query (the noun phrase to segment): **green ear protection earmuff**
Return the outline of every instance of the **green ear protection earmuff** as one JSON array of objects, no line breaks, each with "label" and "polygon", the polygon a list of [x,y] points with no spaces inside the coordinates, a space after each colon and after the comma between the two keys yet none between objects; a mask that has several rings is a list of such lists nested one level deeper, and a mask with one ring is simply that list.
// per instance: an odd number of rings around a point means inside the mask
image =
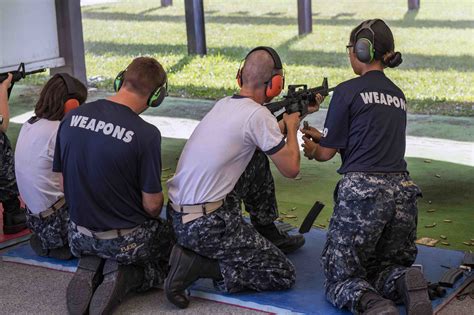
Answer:
[{"label": "green ear protection earmuff", "polygon": [[[150,107],[155,107],[159,106],[167,95],[167,90],[168,86],[167,84],[167,80],[165,80],[164,84],[159,86],[155,88],[149,97],[147,101],[147,105]],[[114,89],[117,93],[118,92],[122,86],[124,81],[124,77],[125,73],[127,70],[126,69],[119,72],[114,81]]]},{"label": "green ear protection earmuff", "polygon": [[[353,39],[354,47],[354,51],[358,60],[362,62],[367,64],[373,61],[375,56],[375,50],[374,46],[375,40],[375,34],[371,27],[374,24],[378,21],[383,21],[379,19],[368,20],[368,21],[364,22],[360,29],[355,34]],[[357,36],[364,30],[369,30],[372,35],[372,40],[365,38],[361,38],[357,39]]]}]

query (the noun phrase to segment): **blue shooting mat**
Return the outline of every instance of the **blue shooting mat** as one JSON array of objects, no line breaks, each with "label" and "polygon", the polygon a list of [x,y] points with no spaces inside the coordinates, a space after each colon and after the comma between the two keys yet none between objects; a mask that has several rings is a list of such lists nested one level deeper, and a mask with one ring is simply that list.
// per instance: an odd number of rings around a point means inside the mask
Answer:
[{"label": "blue shooting mat", "polygon": [[[316,314],[349,314],[349,312],[337,309],[327,302],[324,295],[323,274],[319,261],[319,257],[325,243],[326,231],[313,228],[309,233],[305,234],[306,242],[305,246],[289,256],[296,267],[297,275],[296,285],[292,290],[273,292],[251,292],[227,294],[215,290],[211,281],[206,279],[200,280],[193,285],[190,291],[191,295],[205,299],[273,313]],[[460,251],[442,249],[423,246],[418,246],[419,251],[416,263],[423,265],[425,277],[431,282],[437,282],[447,269],[441,266],[458,267],[463,259],[464,253]],[[13,262],[72,272],[76,271],[77,259],[64,261],[36,256],[28,243],[2,253],[3,261]],[[463,279],[457,282],[454,288],[448,289],[448,293],[445,298],[436,300],[432,303],[434,308],[446,300],[467,278],[467,273]],[[399,307],[404,315],[404,307]]]}]

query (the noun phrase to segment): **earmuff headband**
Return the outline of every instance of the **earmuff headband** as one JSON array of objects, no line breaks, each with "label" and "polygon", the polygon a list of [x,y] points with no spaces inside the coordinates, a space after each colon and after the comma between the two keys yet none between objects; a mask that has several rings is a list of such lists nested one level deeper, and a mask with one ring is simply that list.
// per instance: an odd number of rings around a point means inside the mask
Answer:
[{"label": "earmuff headband", "polygon": [[245,67],[245,61],[248,57],[252,53],[259,50],[263,50],[269,53],[274,63],[274,68],[272,72],[271,76],[264,84],[266,85],[266,89],[265,93],[267,97],[274,97],[280,94],[284,87],[284,74],[280,74],[275,72],[274,70],[283,70],[282,62],[277,52],[273,48],[266,46],[258,46],[250,51],[242,61],[239,67],[236,77],[238,85],[241,87],[243,86],[242,73],[242,63],[244,63],[243,67]]},{"label": "earmuff headband", "polygon": [[[165,76],[165,82],[161,85],[155,88],[151,94],[150,95],[147,101],[147,105],[150,107],[156,107],[160,105],[168,94],[167,90],[168,90],[167,76],[166,78]],[[128,69],[126,69],[119,72],[114,81],[114,88],[115,92],[118,92],[122,86],[124,81],[125,74],[127,70]]]},{"label": "earmuff headband", "polygon": [[61,78],[64,83],[66,87],[67,94],[64,100],[64,112],[65,114],[72,110],[76,108],[80,105],[78,98],[77,100],[77,95],[79,94],[76,83],[72,80],[72,78],[69,74],[65,73],[58,73],[57,76]]}]

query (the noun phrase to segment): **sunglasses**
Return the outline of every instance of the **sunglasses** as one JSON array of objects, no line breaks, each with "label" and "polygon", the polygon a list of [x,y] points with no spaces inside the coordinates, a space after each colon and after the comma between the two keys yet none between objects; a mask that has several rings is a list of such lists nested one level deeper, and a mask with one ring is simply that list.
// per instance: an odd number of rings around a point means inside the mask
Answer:
[{"label": "sunglasses", "polygon": [[351,48],[355,46],[351,44],[348,45],[346,45],[346,52],[349,53],[350,49]]}]

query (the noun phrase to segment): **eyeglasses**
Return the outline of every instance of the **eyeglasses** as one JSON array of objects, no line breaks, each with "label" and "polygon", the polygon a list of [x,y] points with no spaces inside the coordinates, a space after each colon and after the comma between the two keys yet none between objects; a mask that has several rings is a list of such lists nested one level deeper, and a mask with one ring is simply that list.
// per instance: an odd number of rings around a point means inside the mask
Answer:
[{"label": "eyeglasses", "polygon": [[354,47],[354,45],[350,44],[348,45],[346,45],[346,52],[349,53],[350,52],[350,48]]}]

